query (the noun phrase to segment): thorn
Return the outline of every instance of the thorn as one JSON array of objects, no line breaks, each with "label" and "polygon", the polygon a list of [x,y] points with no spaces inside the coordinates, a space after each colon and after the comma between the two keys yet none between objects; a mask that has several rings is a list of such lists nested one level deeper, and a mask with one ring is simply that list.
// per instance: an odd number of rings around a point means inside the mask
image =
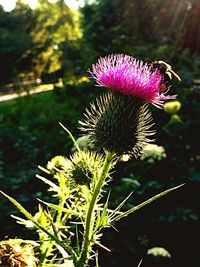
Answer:
[{"label": "thorn", "polygon": [[138,266],[136,267],[140,267],[142,263],[143,259],[141,259]]},{"label": "thorn", "polygon": [[99,243],[100,242],[95,242],[95,244],[96,244],[105,250],[109,252],[111,252],[111,250],[105,246]]},{"label": "thorn", "polygon": [[115,227],[112,225],[110,226],[117,232],[119,232],[119,230]]}]

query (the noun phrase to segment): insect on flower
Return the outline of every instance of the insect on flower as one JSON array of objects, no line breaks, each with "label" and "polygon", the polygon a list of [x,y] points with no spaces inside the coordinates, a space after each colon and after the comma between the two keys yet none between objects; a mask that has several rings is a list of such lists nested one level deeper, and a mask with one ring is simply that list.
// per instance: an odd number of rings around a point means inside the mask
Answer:
[{"label": "insect on flower", "polygon": [[152,66],[152,70],[154,70],[158,69],[161,74],[164,75],[168,75],[169,78],[172,79],[172,75],[174,75],[180,82],[181,80],[181,79],[178,74],[173,71],[171,65],[167,63],[164,61],[155,61],[150,65]]},{"label": "insect on flower", "polygon": [[172,75],[178,79],[180,82],[181,80],[181,79],[178,74],[173,71],[171,65],[167,63],[164,61],[155,61],[151,63],[152,72],[157,70],[161,73],[160,74],[164,76],[164,81],[160,86],[160,92],[166,92],[168,89],[166,85],[167,81],[172,79]]}]

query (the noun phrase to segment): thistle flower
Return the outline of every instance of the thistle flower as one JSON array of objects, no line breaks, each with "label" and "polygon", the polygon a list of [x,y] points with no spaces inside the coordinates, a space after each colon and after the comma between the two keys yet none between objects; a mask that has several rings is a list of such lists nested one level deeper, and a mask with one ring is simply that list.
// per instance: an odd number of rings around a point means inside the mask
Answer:
[{"label": "thistle flower", "polygon": [[160,73],[158,69],[152,69],[152,67],[130,56],[121,54],[117,54],[115,55],[110,55],[104,58],[100,58],[96,64],[92,66],[91,74],[96,80],[98,85],[120,92],[128,96],[132,97],[136,97],[144,100],[153,104],[157,107],[161,108],[165,100],[174,99],[176,96],[165,95],[168,90],[166,92],[162,92],[161,87],[163,83],[164,76]]},{"label": "thistle flower", "polygon": [[153,103],[157,108],[162,108],[165,100],[174,99],[176,96],[168,96],[163,92],[162,87],[164,80],[164,76],[160,73],[159,69],[148,65],[130,56],[121,54],[117,54],[98,59],[97,64],[93,65],[90,73],[96,80],[98,85],[106,87],[110,89],[110,93],[102,97],[90,106],[90,110],[87,109],[85,115],[86,119],[81,124],[81,129],[89,135],[91,142],[97,150],[105,149],[114,152],[119,155],[128,154],[137,157],[142,155],[145,146],[153,141],[150,137],[156,132],[151,130],[153,124],[150,112],[148,108],[148,102]]}]

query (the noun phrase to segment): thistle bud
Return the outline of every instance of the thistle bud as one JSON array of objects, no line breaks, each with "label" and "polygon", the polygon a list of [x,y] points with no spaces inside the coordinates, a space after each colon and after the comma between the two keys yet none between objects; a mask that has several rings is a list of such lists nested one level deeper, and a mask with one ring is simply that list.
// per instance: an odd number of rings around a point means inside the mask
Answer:
[{"label": "thistle bud", "polygon": [[71,165],[68,171],[69,176],[76,184],[81,185],[89,185],[94,182],[97,175],[103,164],[103,158],[99,155],[97,153],[86,151],[77,151],[71,158]]},{"label": "thistle bud", "polygon": [[169,114],[172,115],[176,114],[181,108],[181,104],[180,102],[176,100],[177,101],[171,101],[164,104],[164,111]]}]

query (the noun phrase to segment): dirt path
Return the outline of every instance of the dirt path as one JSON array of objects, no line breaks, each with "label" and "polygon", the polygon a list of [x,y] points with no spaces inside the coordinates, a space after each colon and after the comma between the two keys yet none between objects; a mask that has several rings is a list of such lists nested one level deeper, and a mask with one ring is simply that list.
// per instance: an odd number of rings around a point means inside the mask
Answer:
[{"label": "dirt path", "polygon": [[25,96],[29,94],[34,94],[43,92],[53,90],[53,85],[49,85],[49,86],[45,88],[42,86],[38,86],[38,87],[31,90],[27,93],[28,92],[24,91],[20,93],[16,93],[8,94],[0,96],[0,102],[4,102],[7,101],[20,97]]}]

